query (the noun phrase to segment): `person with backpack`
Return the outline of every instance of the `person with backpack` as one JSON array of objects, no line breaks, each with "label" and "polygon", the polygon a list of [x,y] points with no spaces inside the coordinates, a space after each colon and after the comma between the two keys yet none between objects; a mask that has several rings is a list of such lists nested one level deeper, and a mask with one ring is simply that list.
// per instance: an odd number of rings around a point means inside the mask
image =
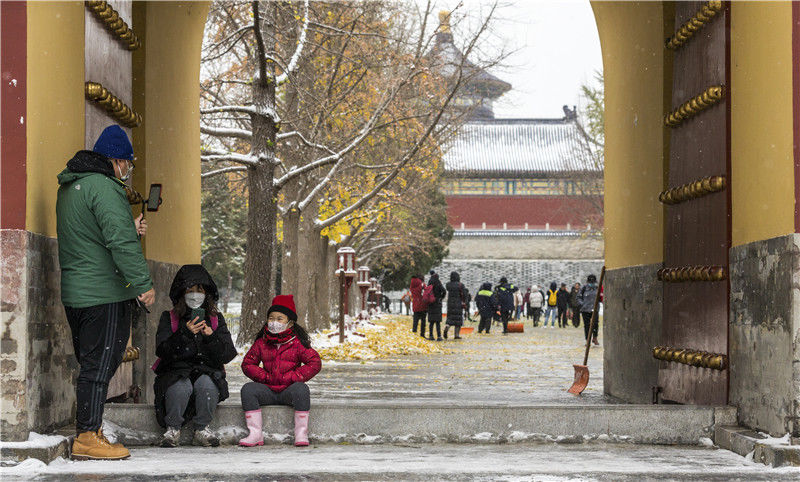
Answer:
[{"label": "person with backpack", "polygon": [[237,352],[222,314],[217,310],[218,289],[210,275],[202,265],[183,265],[173,279],[169,294],[174,308],[161,314],[156,334],[156,354],[159,358],[153,366],[156,376],[154,384],[156,421],[166,430],[161,441],[161,447],[174,447],[178,445],[181,427],[191,421],[194,429],[193,444],[200,446],[219,446],[219,440],[208,427],[214,415],[218,403],[228,398],[229,394],[223,366],[237,356]]},{"label": "person with backpack", "polygon": [[529,300],[529,305],[532,312],[533,320],[533,326],[536,327],[538,326],[540,318],[542,314],[545,301],[545,297],[538,285],[533,285],[531,293]]},{"label": "person with backpack", "polygon": [[506,277],[502,277],[499,284],[495,289],[500,315],[501,322],[503,326],[503,334],[508,334],[508,323],[512,315],[514,308],[514,293],[518,291],[518,288],[508,282]]},{"label": "person with backpack", "polygon": [[[581,304],[581,314],[583,319],[586,344],[588,345],[590,341],[590,328],[594,305],[595,298],[597,295],[598,286],[596,277],[593,273],[587,276],[587,283],[581,289],[579,295],[579,300]],[[595,345],[599,345],[598,336],[598,331],[599,319],[597,319],[592,330],[592,341]]]},{"label": "person with backpack", "polygon": [[423,290],[425,286],[422,274],[417,274],[412,276],[410,284],[411,301],[412,301],[411,305],[413,312],[413,317],[412,332],[416,334],[418,323],[420,327],[420,336],[425,337],[425,330],[427,311],[427,303],[423,299]]},{"label": "person with backpack", "polygon": [[497,309],[494,296],[493,295],[491,283],[484,282],[481,286],[475,298],[476,303],[480,317],[478,333],[484,332],[489,335],[492,319]]},{"label": "person with backpack", "polygon": [[431,270],[431,275],[428,284],[423,292],[423,298],[428,304],[427,311],[429,330],[429,339],[434,341],[433,332],[435,326],[437,336],[436,341],[442,341],[441,331],[442,309],[442,302],[447,292],[439,279],[438,274]]},{"label": "person with backpack", "polygon": [[566,284],[562,282],[557,294],[558,325],[561,329],[567,327],[568,314],[569,304],[569,293],[566,288]]},{"label": "person with backpack", "polygon": [[573,326],[577,328],[580,326],[580,303],[578,299],[581,286],[580,282],[576,282],[573,286],[570,292],[569,302],[570,310],[571,308],[572,322]]},{"label": "person with backpack", "polygon": [[444,338],[447,339],[450,326],[454,326],[454,339],[461,339],[460,334],[461,327],[463,324],[463,313],[466,302],[466,297],[464,285],[460,281],[460,275],[454,271],[450,275],[450,281],[446,284],[447,296],[447,316],[446,325],[444,329]]},{"label": "person with backpack", "polygon": [[242,369],[245,375],[253,381],[244,385],[241,390],[241,401],[249,434],[238,442],[240,446],[250,447],[263,445],[263,424],[261,407],[267,405],[286,405],[294,408],[294,444],[298,447],[309,446],[308,434],[310,403],[310,391],[307,384],[321,369],[321,359],[317,351],[311,347],[309,335],[303,327],[297,323],[297,316],[293,295],[279,295],[274,297],[267,313],[267,321],[259,332],[252,346],[248,351],[242,363]]},{"label": "person with backpack", "polygon": [[547,327],[548,320],[551,320],[551,327],[555,327],[557,312],[557,286],[556,282],[551,282],[550,287],[546,294],[546,308],[543,327]]}]

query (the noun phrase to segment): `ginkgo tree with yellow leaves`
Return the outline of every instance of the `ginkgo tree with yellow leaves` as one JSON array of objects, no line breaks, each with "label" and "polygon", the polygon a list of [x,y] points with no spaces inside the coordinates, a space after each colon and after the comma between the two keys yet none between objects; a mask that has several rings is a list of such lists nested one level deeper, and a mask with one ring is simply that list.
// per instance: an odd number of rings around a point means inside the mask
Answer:
[{"label": "ginkgo tree with yellow leaves", "polygon": [[[273,293],[278,218],[282,224],[284,292],[295,292],[301,320],[310,330],[328,325],[330,313],[329,290],[331,243],[356,241],[367,227],[386,224],[400,204],[404,192],[415,185],[416,168],[440,158],[440,141],[460,122],[451,107],[454,96],[463,87],[469,73],[459,64],[443,79],[427,54],[435,35],[432,7],[398,2],[213,2],[203,50],[201,89],[201,116],[203,179],[221,176],[245,176],[248,209],[240,342],[249,340],[262,325]],[[487,32],[493,9],[465,36],[464,59]]]}]

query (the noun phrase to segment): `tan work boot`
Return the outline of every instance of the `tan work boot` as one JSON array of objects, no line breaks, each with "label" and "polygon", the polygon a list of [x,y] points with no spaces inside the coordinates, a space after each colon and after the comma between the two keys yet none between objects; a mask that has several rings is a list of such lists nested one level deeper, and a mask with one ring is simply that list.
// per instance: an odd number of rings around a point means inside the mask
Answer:
[{"label": "tan work boot", "polygon": [[109,443],[102,434],[99,429],[97,433],[89,431],[80,433],[74,440],[72,447],[72,460],[116,460],[129,458],[130,454],[129,451],[121,445],[115,446]]},{"label": "tan work boot", "polygon": [[119,443],[113,443],[103,434],[102,429],[102,428],[98,430],[98,435],[112,446],[117,447],[124,448],[123,444]]}]

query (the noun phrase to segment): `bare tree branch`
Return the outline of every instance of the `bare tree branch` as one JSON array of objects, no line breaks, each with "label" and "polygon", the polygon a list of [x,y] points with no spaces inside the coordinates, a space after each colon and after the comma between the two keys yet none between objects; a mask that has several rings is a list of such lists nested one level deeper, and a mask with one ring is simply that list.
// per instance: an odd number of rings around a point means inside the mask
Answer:
[{"label": "bare tree branch", "polygon": [[219,169],[212,171],[208,171],[201,174],[201,179],[209,178],[218,175],[231,172],[246,171],[248,168],[244,166],[233,166]]}]

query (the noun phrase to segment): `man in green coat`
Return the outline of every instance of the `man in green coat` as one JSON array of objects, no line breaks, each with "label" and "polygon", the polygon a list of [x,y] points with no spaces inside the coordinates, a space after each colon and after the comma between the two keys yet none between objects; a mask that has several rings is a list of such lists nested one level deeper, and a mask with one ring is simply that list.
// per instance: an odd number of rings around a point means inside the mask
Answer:
[{"label": "man in green coat", "polygon": [[58,177],[59,186],[56,205],[62,301],[71,330],[74,351],[80,367],[76,390],[77,405],[76,432],[72,453],[74,459],[119,459],[129,457],[129,452],[120,444],[111,444],[101,433],[102,418],[109,382],[121,362],[129,335],[132,315],[137,301],[147,306],[153,303],[155,294],[147,265],[138,239],[137,230],[123,185],[133,170],[133,149],[127,135],[119,126],[113,125],[103,131],[92,151],[83,150],[76,153]]}]

